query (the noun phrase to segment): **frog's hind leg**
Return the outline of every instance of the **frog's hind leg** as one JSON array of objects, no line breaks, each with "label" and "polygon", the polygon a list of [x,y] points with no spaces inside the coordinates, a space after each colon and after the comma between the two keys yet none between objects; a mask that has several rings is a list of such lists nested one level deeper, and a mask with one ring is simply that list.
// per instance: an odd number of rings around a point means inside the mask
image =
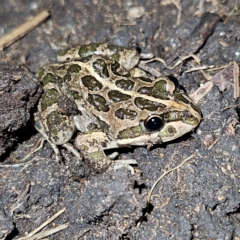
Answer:
[{"label": "frog's hind leg", "polygon": [[39,133],[41,133],[41,134],[45,140],[47,140],[50,145],[52,148],[56,156],[56,161],[59,162],[61,161],[61,157],[60,152],[57,145],[51,142],[48,135],[44,129],[43,125],[40,118],[37,114],[34,115],[35,119],[34,117],[34,123],[33,121],[34,126]]},{"label": "frog's hind leg", "polygon": [[[86,161],[94,168],[100,172],[106,169],[111,170],[116,170],[123,167],[127,167],[131,172],[131,173],[135,173],[133,167],[129,164],[137,164],[137,163],[135,159],[114,160],[112,160],[118,156],[117,152],[112,153],[111,155],[107,156],[104,151],[109,144],[109,140],[105,133],[101,132],[93,132],[91,133],[84,134],[82,133],[78,134],[77,139],[76,137],[75,143],[77,147],[81,152],[81,153]],[[117,147],[113,143],[113,148]],[[111,147],[107,148],[110,149]]]},{"label": "frog's hind leg", "polygon": [[57,145],[53,143],[49,140],[48,135],[44,132],[46,131],[41,131],[41,133],[44,138],[45,139],[46,139],[52,148],[56,156],[56,160],[57,162],[61,162],[61,155]]}]

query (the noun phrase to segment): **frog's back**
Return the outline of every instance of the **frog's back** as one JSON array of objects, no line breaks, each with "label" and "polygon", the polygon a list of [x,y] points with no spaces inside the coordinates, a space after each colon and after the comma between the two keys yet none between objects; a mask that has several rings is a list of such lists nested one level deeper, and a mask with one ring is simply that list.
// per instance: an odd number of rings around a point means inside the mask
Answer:
[{"label": "frog's back", "polygon": [[[40,69],[37,74],[43,83],[44,89],[44,94],[39,105],[39,111],[44,113],[47,117],[50,111],[54,111],[55,115],[65,114],[66,118],[63,124],[71,126],[71,133],[74,125],[82,132],[86,132],[95,128],[105,132],[114,139],[120,139],[140,137],[157,131],[161,132],[155,138],[167,141],[177,138],[197,126],[200,120],[200,112],[196,105],[170,81],[168,77],[164,76],[155,79],[147,73],[135,67],[134,63],[138,63],[139,56],[136,50],[131,50],[124,48],[107,44],[92,44],[74,48],[63,52],[59,59],[63,62],[47,66]],[[157,127],[152,127],[149,122],[157,123]]]},{"label": "frog's back", "polygon": [[88,60],[93,56],[103,56],[109,59],[115,60],[122,66],[127,70],[130,70],[136,66],[137,66],[140,60],[140,56],[136,49],[132,48],[128,48],[120,46],[107,43],[92,43],[85,45],[81,45],[76,47],[64,50],[60,50],[58,54],[58,61],[60,62],[71,61],[82,59]]}]

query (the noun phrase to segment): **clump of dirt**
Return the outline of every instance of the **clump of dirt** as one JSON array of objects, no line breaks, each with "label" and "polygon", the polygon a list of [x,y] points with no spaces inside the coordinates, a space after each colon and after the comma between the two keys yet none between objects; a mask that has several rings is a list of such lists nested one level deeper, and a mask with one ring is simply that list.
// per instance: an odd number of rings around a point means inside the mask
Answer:
[{"label": "clump of dirt", "polygon": [[30,117],[30,111],[36,103],[39,97],[41,92],[41,88],[39,83],[33,74],[29,71],[25,65],[18,65],[11,63],[1,63],[0,66],[0,106],[0,156],[5,152],[8,147],[11,147],[18,134],[15,133],[24,125],[29,121]]}]

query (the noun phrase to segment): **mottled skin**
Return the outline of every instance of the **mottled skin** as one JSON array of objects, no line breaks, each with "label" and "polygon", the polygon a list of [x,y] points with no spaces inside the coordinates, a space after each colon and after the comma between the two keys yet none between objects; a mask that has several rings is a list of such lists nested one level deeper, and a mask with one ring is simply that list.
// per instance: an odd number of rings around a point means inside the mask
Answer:
[{"label": "mottled skin", "polygon": [[[155,78],[137,67],[140,57],[136,50],[111,45],[106,44],[90,44],[59,52],[59,59],[60,63],[54,64],[41,68],[36,75],[42,81],[44,88],[44,93],[40,101],[35,119],[37,128],[50,143],[59,156],[57,145],[62,145],[77,155],[77,151],[68,143],[77,129],[79,133],[75,140],[75,144],[85,159],[95,167],[100,169],[109,165],[111,161],[105,154],[103,149],[134,145],[151,145],[169,141],[175,139],[192,130],[199,124],[201,118],[199,109],[188,96],[179,90],[167,76]],[[154,129],[149,121],[156,123]]]}]

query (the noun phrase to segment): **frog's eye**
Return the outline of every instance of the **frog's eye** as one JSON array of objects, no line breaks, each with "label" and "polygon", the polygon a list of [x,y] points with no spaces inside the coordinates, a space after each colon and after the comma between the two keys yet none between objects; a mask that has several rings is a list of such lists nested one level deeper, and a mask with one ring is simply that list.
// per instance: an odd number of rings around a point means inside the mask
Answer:
[{"label": "frog's eye", "polygon": [[151,116],[145,120],[144,124],[147,129],[152,131],[156,131],[162,128],[164,124],[163,120],[159,117],[161,116],[154,115],[152,116]]}]

